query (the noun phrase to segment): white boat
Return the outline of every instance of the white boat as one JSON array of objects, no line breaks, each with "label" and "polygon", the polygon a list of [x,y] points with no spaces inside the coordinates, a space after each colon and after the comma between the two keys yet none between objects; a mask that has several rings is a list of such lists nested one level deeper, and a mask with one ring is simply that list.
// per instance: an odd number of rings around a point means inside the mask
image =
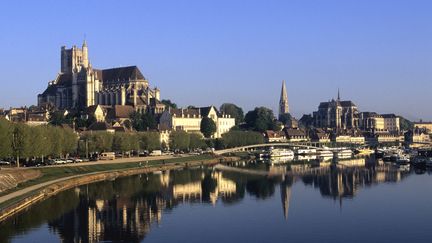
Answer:
[{"label": "white boat", "polygon": [[321,150],[323,151],[318,151],[318,152],[317,154],[322,157],[333,157],[333,152],[329,150]]},{"label": "white boat", "polygon": [[352,150],[346,149],[342,149],[344,150],[341,150],[336,153],[336,157],[339,158],[351,158],[353,154]]},{"label": "white boat", "polygon": [[410,160],[408,156],[400,155],[402,156],[400,156],[396,159],[396,163],[400,165],[406,165],[410,163]]},{"label": "white boat", "polygon": [[270,148],[269,153],[270,158],[275,157],[294,157],[294,152],[292,150],[286,149],[278,149]]},{"label": "white boat", "polygon": [[306,154],[316,154],[317,152],[317,150],[315,149],[298,149],[297,154],[305,155]]}]

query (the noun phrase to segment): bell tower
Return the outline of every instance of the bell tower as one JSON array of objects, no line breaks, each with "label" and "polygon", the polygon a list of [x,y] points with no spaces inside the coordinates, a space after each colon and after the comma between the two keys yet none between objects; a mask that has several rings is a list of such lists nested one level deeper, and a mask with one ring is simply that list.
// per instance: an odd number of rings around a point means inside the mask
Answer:
[{"label": "bell tower", "polygon": [[282,86],[280,98],[279,107],[279,116],[283,114],[287,114],[289,113],[289,109],[288,98],[286,87],[284,79],[282,82]]}]

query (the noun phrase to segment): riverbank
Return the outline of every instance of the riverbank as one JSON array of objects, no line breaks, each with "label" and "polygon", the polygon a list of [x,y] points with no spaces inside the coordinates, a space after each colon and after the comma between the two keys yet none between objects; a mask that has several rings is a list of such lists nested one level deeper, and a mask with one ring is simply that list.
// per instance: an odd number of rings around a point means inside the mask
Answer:
[{"label": "riverbank", "polygon": [[236,161],[241,158],[235,157],[217,157],[209,155],[196,156],[155,160],[146,162],[144,158],[141,162],[97,164],[96,165],[88,164],[82,164],[81,166],[63,167],[54,167],[35,169],[40,171],[42,175],[34,180],[27,181],[18,185],[15,189],[7,191],[0,196],[0,221],[12,216],[17,213],[27,208],[33,204],[52,196],[62,191],[78,186],[105,180],[113,180],[119,177],[141,174],[150,173],[157,171],[170,170],[205,165],[213,165],[221,162]]}]

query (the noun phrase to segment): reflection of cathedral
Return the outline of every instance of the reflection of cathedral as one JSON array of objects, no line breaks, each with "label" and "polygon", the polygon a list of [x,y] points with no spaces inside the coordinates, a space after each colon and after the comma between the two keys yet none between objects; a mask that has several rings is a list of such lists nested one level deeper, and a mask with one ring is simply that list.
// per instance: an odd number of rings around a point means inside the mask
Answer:
[{"label": "reflection of cathedral", "polygon": [[286,177],[284,181],[280,184],[281,197],[282,203],[283,212],[285,220],[289,219],[288,218],[289,207],[290,203],[291,195],[291,189],[293,182],[293,178],[291,177]]},{"label": "reflection of cathedral", "polygon": [[279,183],[282,208],[284,218],[288,219],[290,203],[292,196],[292,187],[299,179],[307,185],[312,185],[320,190],[323,196],[341,200],[355,196],[359,188],[365,186],[383,182],[394,182],[400,180],[404,174],[387,166],[366,167],[356,166],[362,162],[352,161],[341,167],[333,165],[318,173],[310,168],[311,174],[306,174],[308,168],[304,168],[304,173],[298,177],[286,176],[282,178],[248,177],[240,177],[234,173],[223,173],[219,171],[211,171],[199,169],[194,170],[168,171],[160,173],[123,178],[82,187],[74,191],[79,199],[74,207],[70,207],[62,217],[50,221],[49,226],[61,235],[65,242],[85,242],[116,241],[139,242],[143,240],[150,231],[153,225],[161,223],[163,211],[168,210],[173,210],[176,205],[183,203],[209,203],[216,205],[217,200],[222,199],[223,203],[234,202],[230,199],[242,199],[246,192],[258,198],[268,198],[274,195],[274,189]]},{"label": "reflection of cathedral", "polygon": [[308,185],[313,185],[314,187],[318,187],[322,195],[331,197],[335,199],[348,198],[354,197],[358,191],[357,188],[384,182],[396,182],[400,180],[403,174],[398,170],[388,165],[369,167],[371,168],[364,167],[365,163],[365,158],[361,159],[354,159],[345,161],[339,165],[330,167],[331,169],[329,173],[316,175],[306,175],[302,177],[303,182]]}]

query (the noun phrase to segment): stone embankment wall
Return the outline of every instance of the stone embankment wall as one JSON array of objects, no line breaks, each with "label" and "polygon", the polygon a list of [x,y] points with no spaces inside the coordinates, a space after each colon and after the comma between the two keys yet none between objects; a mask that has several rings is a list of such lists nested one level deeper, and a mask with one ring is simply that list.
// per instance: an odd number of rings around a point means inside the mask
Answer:
[{"label": "stone embankment wall", "polygon": [[223,162],[234,162],[241,159],[238,157],[226,157],[222,158],[217,158],[209,160],[188,162],[184,163],[169,164],[152,167],[140,167],[136,168],[112,171],[98,172],[75,176],[72,178],[59,182],[54,183],[42,189],[34,191],[24,198],[5,207],[0,209],[0,221],[12,216],[39,201],[43,200],[60,192],[74,187],[96,182],[107,180],[113,180],[119,177],[150,173],[156,171],[174,170],[176,169],[206,165],[214,165]]},{"label": "stone embankment wall", "polygon": [[20,171],[14,170],[0,170],[0,193],[13,188],[17,187],[18,184],[30,180],[37,178],[41,176],[41,172],[38,170],[18,170]]}]

